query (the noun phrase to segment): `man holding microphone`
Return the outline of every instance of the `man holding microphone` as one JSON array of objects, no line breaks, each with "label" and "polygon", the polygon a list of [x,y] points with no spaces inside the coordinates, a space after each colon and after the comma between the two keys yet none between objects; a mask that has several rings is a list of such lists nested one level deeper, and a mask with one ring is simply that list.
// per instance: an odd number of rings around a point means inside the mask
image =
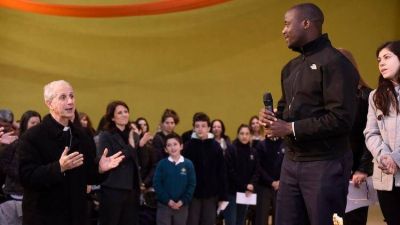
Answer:
[{"label": "man holding microphone", "polygon": [[344,217],[349,179],[351,171],[352,155],[348,139],[355,115],[356,92],[359,76],[357,71],[351,63],[340,53],[331,44],[327,34],[322,34],[322,25],[324,21],[323,13],[316,5],[308,3],[293,6],[285,14],[284,28],[282,32],[289,48],[294,51],[299,52],[299,56],[293,59],[283,68],[281,76],[282,97],[278,103],[278,110],[276,114],[263,108],[259,114],[260,123],[266,128],[266,134],[268,138],[280,137],[284,138],[284,145],[286,150],[282,166],[279,189],[277,198],[276,225],[332,225],[332,216],[335,212]]}]

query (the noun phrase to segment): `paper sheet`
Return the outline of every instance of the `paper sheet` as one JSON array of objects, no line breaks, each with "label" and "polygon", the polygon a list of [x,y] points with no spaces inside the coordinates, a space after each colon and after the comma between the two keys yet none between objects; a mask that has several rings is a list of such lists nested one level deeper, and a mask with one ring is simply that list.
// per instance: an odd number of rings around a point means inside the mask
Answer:
[{"label": "paper sheet", "polygon": [[236,194],[236,203],[239,204],[252,205],[256,205],[257,201],[257,194],[251,193],[248,197],[244,194],[246,193],[238,192]]},{"label": "paper sheet", "polygon": [[371,205],[377,202],[377,194],[376,190],[374,190],[372,182],[372,177],[368,177],[366,182],[361,183],[359,188],[355,187],[351,180],[349,186],[348,192],[346,209],[346,213],[361,207],[363,207]]}]

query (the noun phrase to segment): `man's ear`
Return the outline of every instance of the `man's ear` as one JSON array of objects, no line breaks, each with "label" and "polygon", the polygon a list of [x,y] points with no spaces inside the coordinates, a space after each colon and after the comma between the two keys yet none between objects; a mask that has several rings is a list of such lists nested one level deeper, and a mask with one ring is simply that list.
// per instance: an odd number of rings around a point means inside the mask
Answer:
[{"label": "man's ear", "polygon": [[308,19],[304,19],[302,23],[303,27],[305,30],[310,28],[311,24],[311,21]]},{"label": "man's ear", "polygon": [[45,102],[46,106],[50,109],[52,109],[51,102],[51,100],[46,100]]}]

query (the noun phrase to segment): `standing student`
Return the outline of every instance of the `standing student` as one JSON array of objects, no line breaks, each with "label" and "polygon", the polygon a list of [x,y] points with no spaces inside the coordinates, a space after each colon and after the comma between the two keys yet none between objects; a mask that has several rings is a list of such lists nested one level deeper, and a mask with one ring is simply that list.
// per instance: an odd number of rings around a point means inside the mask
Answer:
[{"label": "standing student", "polygon": [[392,41],[384,44],[378,48],[376,53],[380,75],[377,89],[371,92],[369,99],[369,106],[366,127],[364,131],[366,144],[368,148],[374,157],[373,161],[374,165],[373,172],[373,184],[378,193],[378,198],[383,215],[388,225],[396,225],[400,224],[400,214],[395,206],[400,202],[400,172],[399,168],[400,162],[400,149],[399,145],[400,135],[400,110],[399,106],[400,90],[400,41]]},{"label": "standing student", "polygon": [[249,125],[252,137],[252,146],[255,147],[256,147],[258,143],[263,141],[265,139],[264,130],[264,129],[261,125],[260,127],[259,118],[256,116],[252,116],[249,121]]},{"label": "standing student", "polygon": [[278,104],[278,114],[262,109],[260,113],[260,121],[265,127],[266,137],[284,137],[286,151],[283,161],[277,200],[276,225],[294,225],[308,223],[312,225],[332,225],[332,215],[336,213],[343,217],[345,213],[346,202],[352,161],[352,154],[348,139],[353,123],[355,115],[356,95],[359,75],[354,66],[337,49],[332,46],[327,34],[322,34],[322,27],[324,20],[324,15],[319,7],[311,3],[306,3],[293,6],[285,13],[283,35],[289,48],[301,54],[293,59],[283,68],[281,76],[282,97]]},{"label": "standing student", "polygon": [[158,203],[157,208],[157,225],[186,225],[188,214],[188,206],[191,201],[196,184],[196,178],[193,163],[181,155],[181,152],[183,148],[182,139],[176,134],[170,134],[166,136],[166,142],[165,151],[168,153],[169,157],[160,161],[157,166],[153,181],[155,190],[156,191]]},{"label": "standing student", "polygon": [[187,224],[194,225],[213,225],[216,220],[217,205],[227,200],[226,193],[226,169],[222,150],[218,142],[215,141],[214,137],[210,132],[210,118],[204,113],[197,113],[194,119],[193,125],[194,131],[190,140],[185,145],[183,151],[184,156],[192,161],[194,165],[196,173],[196,186],[193,199],[189,207],[189,214]]},{"label": "standing student", "polygon": [[141,204],[139,212],[139,225],[156,225],[156,205],[155,192],[153,186],[153,179],[156,167],[158,160],[158,155],[157,151],[153,148],[152,141],[153,137],[150,132],[149,127],[150,127],[148,121],[143,117],[138,117],[135,122],[139,132],[140,138],[138,154],[138,160],[140,168],[140,172],[141,182],[140,186],[141,192]]},{"label": "standing student", "polygon": [[267,138],[257,144],[256,148],[259,161],[259,180],[258,184],[256,188],[257,196],[257,200],[255,221],[255,225],[265,225],[268,221],[269,216],[272,208],[272,224],[275,224],[276,199],[277,193],[279,189],[280,177],[281,168],[285,150],[281,139],[273,140]]},{"label": "standing student", "polygon": [[160,160],[168,156],[164,149],[165,143],[165,139],[168,134],[175,133],[174,131],[180,120],[178,115],[174,110],[170,109],[165,109],[161,118],[161,123],[160,125],[161,131],[157,132],[155,135],[152,143],[157,152],[158,156],[158,160]]},{"label": "standing student", "polygon": [[238,192],[245,193],[246,197],[256,192],[255,191],[255,187],[258,180],[258,159],[256,151],[251,145],[251,140],[250,127],[247,125],[243,124],[238,127],[237,136],[233,143],[233,147],[226,154],[225,159],[226,157],[228,176],[228,197],[229,203],[227,207],[224,211],[225,225],[244,225],[245,223],[246,216],[248,205],[240,204],[236,204],[236,195]]}]

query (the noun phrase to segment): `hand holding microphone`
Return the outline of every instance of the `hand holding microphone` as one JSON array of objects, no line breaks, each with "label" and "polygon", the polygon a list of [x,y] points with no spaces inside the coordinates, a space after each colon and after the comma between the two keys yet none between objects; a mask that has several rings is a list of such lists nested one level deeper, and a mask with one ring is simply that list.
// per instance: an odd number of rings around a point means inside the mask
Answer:
[{"label": "hand holding microphone", "polygon": [[273,100],[272,95],[270,92],[266,92],[263,96],[264,109],[261,109],[261,111],[259,115],[259,120],[262,124],[264,127],[268,128],[270,124],[274,121],[277,121],[277,117],[276,119],[274,112],[273,114]]},{"label": "hand holding microphone", "polygon": [[273,111],[273,100],[272,95],[270,92],[266,92],[263,97],[264,107],[264,108],[260,110],[259,117],[259,124],[265,127],[266,138],[267,137],[273,140],[278,137],[283,137],[292,133],[292,124],[279,119],[277,119]]}]

